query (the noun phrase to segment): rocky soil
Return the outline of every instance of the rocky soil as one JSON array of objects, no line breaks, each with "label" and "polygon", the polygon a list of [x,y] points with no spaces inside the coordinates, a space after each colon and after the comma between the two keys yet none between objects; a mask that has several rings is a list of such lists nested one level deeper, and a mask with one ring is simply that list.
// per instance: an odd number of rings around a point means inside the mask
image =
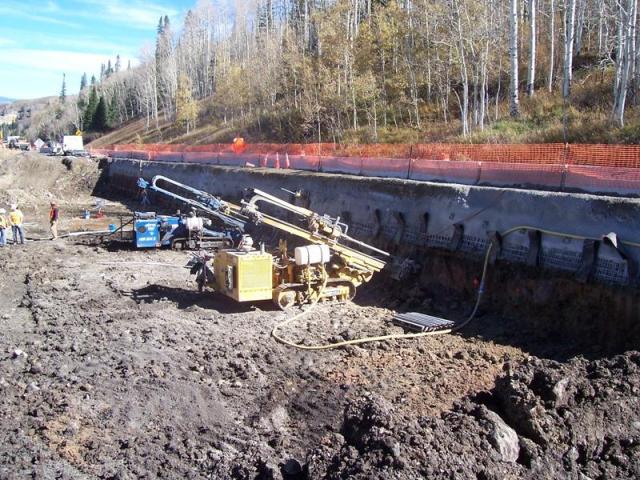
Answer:
[{"label": "rocky soil", "polygon": [[[203,479],[446,478],[466,479],[541,478],[602,479],[640,477],[640,353],[632,351],[606,358],[571,347],[571,339],[523,338],[514,321],[485,312],[461,334],[362,345],[319,352],[301,352],[272,341],[269,331],[290,314],[274,310],[270,303],[238,304],[209,293],[199,294],[185,266],[190,253],[103,248],[64,238],[0,249],[0,478],[130,479],[139,478]],[[313,343],[400,331],[388,322],[394,310],[419,305],[425,312],[462,319],[467,308],[463,299],[428,297],[418,288],[409,289],[411,299],[392,299],[382,283],[363,286],[355,303],[322,305],[287,328],[287,338]],[[89,187],[73,202],[91,204]],[[545,359],[531,355],[545,350]]]}]

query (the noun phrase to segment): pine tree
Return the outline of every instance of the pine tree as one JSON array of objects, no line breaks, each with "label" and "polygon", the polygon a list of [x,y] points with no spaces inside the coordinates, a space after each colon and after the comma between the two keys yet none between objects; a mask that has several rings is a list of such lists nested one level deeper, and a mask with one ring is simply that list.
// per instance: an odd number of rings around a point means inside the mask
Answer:
[{"label": "pine tree", "polygon": [[116,57],[116,61],[115,63],[114,70],[117,74],[120,71],[121,67],[121,61],[119,53]]},{"label": "pine tree", "polygon": [[119,114],[118,109],[117,94],[115,92],[108,105],[107,120],[108,127],[112,127],[118,124],[119,120],[118,116]]},{"label": "pine tree", "polygon": [[98,103],[98,99],[96,87],[97,86],[93,85],[90,92],[84,115],[84,125],[86,129],[93,129],[94,118]]},{"label": "pine tree", "polygon": [[60,94],[60,101],[63,105],[65,103],[66,99],[66,75],[67,74],[63,73],[63,77],[61,89]]},{"label": "pine tree", "polygon": [[109,58],[107,65],[105,73],[105,76],[108,78],[113,72],[111,61]]},{"label": "pine tree", "polygon": [[86,108],[86,99],[82,93],[79,95],[76,103],[78,112],[80,112],[79,119],[79,124],[77,125],[78,129],[83,130],[85,129],[87,125],[85,120]]},{"label": "pine tree", "polygon": [[107,109],[104,97],[100,96],[92,121],[92,130],[98,132],[102,132],[106,130],[108,126]]},{"label": "pine tree", "polygon": [[96,85],[96,79],[95,75],[92,75],[91,80],[91,85],[92,87]]},{"label": "pine tree", "polygon": [[82,92],[87,86],[87,76],[86,72],[82,75],[81,79],[80,88],[80,92]]}]

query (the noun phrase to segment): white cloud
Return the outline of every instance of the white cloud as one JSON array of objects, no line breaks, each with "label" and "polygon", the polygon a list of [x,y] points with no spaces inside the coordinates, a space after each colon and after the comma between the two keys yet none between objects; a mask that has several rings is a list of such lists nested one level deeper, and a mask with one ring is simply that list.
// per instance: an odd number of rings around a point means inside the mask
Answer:
[{"label": "white cloud", "polygon": [[48,12],[58,12],[60,11],[60,7],[59,6],[56,2],[52,1],[48,1],[45,7],[43,8]]},{"label": "white cloud", "polygon": [[174,18],[178,16],[180,12],[171,6],[158,3],[135,0],[83,0],[77,8],[62,7],[56,2],[52,0],[43,2],[4,0],[0,5],[0,16],[46,23],[73,28],[81,28],[87,19],[121,25],[131,28],[146,30],[155,30],[160,17],[168,16]]},{"label": "white cloud", "polygon": [[156,28],[160,18],[165,16],[174,17],[179,13],[176,9],[159,3],[143,2],[135,0],[127,2],[120,0],[85,0],[85,2],[94,6],[101,11],[95,12],[91,12],[91,16],[98,16],[104,21],[112,23],[126,24],[130,27],[147,30]]},{"label": "white cloud", "polygon": [[[23,70],[27,74],[34,71],[59,72],[60,76],[64,73],[71,74],[81,74],[85,72],[90,76],[99,73],[101,64],[106,64],[109,59],[114,61],[115,56],[111,57],[100,54],[58,50],[26,49],[16,49],[8,48],[3,51],[4,65],[16,69]],[[130,60],[133,67],[139,63],[136,59],[124,56],[121,60],[122,65],[126,66]]]}]

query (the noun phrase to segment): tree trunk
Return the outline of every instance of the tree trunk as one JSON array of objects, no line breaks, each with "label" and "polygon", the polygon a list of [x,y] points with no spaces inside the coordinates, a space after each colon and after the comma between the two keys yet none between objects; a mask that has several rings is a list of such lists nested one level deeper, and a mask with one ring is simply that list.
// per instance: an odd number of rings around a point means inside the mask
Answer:
[{"label": "tree trunk", "polygon": [[624,118],[626,99],[629,86],[629,80],[632,70],[632,66],[635,61],[635,36],[637,8],[637,0],[626,0],[620,4],[620,11],[618,31],[618,54],[620,57],[616,59],[616,72],[613,118],[620,127],[624,126]]},{"label": "tree trunk", "polygon": [[518,77],[518,0],[510,0],[510,44],[509,53],[511,68],[510,99],[510,113],[511,117],[515,118],[519,117]]},{"label": "tree trunk", "polygon": [[563,88],[563,98],[569,98],[572,79],[572,71],[573,51],[575,24],[576,0],[567,0],[566,4],[565,13],[564,44]]},{"label": "tree trunk", "polygon": [[553,88],[555,61],[555,0],[550,0],[550,47],[549,60],[548,83],[547,87],[550,94]]},{"label": "tree trunk", "polygon": [[530,25],[529,34],[530,53],[528,73],[527,92],[530,98],[534,96],[534,92],[536,61],[536,0],[529,0],[529,17]]}]

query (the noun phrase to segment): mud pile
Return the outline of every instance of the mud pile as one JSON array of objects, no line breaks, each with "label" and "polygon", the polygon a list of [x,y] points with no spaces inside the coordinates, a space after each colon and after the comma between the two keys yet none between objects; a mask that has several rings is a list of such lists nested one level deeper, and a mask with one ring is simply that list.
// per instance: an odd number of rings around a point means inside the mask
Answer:
[{"label": "mud pile", "polygon": [[610,359],[591,361],[576,359],[565,364],[532,358],[520,365],[507,365],[505,375],[499,378],[491,393],[477,398],[466,398],[440,417],[416,417],[397,413],[395,406],[374,392],[350,401],[346,406],[340,431],[329,446],[317,449],[307,456],[308,478],[523,478],[639,478],[640,471],[640,352],[632,352]]}]

